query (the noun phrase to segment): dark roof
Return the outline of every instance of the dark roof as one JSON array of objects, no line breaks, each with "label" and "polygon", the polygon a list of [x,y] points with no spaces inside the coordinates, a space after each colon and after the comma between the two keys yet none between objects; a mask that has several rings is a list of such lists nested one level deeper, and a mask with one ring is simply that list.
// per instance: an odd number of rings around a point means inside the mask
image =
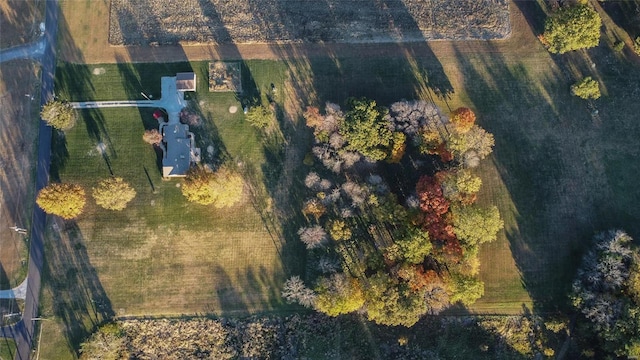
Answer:
[{"label": "dark roof", "polygon": [[167,177],[172,176],[185,176],[190,167],[191,139],[188,138],[188,125],[180,124],[172,124],[163,127],[163,140],[165,143],[166,150],[162,159],[163,171],[163,176]]}]

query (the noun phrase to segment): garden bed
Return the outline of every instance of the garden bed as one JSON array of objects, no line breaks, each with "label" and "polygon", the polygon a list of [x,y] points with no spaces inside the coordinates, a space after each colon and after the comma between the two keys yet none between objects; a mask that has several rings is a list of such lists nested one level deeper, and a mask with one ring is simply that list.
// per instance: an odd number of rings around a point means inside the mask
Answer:
[{"label": "garden bed", "polygon": [[213,0],[207,1],[183,0],[111,0],[109,42],[113,45],[147,45],[205,43],[290,43],[313,42],[364,43],[389,42],[409,42],[446,39],[500,39],[508,37],[511,31],[508,2],[504,0],[460,0],[453,2],[414,0],[375,2],[333,0],[324,2],[316,1],[302,1],[248,0],[233,1]]}]

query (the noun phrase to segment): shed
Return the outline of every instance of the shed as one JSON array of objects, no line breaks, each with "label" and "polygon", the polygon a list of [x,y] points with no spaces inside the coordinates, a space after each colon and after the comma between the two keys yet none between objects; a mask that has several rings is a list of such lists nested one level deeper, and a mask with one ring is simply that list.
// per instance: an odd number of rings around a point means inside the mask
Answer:
[{"label": "shed", "polygon": [[193,72],[182,72],[176,74],[176,87],[177,91],[185,92],[186,91],[196,91],[196,74]]}]

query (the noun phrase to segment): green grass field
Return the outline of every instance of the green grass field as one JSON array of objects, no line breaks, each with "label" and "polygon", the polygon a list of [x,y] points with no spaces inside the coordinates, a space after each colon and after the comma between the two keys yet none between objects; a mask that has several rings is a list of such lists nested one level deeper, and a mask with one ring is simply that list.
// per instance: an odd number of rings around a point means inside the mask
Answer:
[{"label": "green grass field", "polygon": [[10,339],[0,339],[0,359],[3,360],[9,360],[13,359],[16,353],[16,345],[14,341]]}]

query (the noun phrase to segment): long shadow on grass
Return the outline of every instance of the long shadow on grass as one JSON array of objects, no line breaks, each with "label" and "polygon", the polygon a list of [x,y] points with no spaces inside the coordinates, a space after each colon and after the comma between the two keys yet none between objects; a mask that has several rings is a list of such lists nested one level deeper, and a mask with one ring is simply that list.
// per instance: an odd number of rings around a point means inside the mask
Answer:
[{"label": "long shadow on grass", "polygon": [[[468,57],[457,51],[457,59],[465,77],[466,91],[478,111],[481,125],[495,135],[496,143],[493,158],[501,180],[508,190],[508,201],[513,201],[514,209],[501,209],[504,216],[515,218],[515,224],[508,224],[506,235],[524,284],[534,302],[534,312],[563,310],[567,304],[565,295],[568,291],[582,252],[581,239],[587,238],[597,227],[597,197],[589,192],[597,192],[588,181],[576,181],[582,170],[582,153],[577,145],[584,134],[579,129],[591,126],[587,112],[581,112],[573,107],[564,77],[557,71],[550,70],[547,74],[537,75],[539,86],[529,73],[533,68],[525,61],[508,61],[498,53]],[[534,62],[533,66],[546,66]]]},{"label": "long shadow on grass", "polygon": [[56,222],[53,228],[59,230],[51,232],[46,248],[45,272],[47,279],[47,290],[51,292],[53,314],[64,326],[64,334],[69,348],[78,355],[81,342],[101,323],[113,317],[115,313],[111,307],[111,303],[91,262],[85,246],[86,240],[78,226],[73,220],[68,222]]}]

